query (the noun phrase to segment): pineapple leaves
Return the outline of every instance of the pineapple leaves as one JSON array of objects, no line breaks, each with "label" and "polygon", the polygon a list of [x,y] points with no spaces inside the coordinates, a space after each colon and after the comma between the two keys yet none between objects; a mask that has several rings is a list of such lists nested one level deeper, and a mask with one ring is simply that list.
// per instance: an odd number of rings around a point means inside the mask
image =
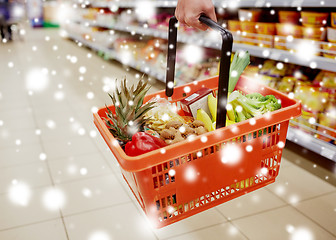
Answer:
[{"label": "pineapple leaves", "polygon": [[123,142],[130,141],[134,133],[134,129],[140,131],[149,119],[145,117],[146,113],[153,108],[154,108],[155,102],[152,102],[144,104],[143,103],[145,96],[150,88],[147,81],[140,80],[137,84],[135,84],[128,88],[126,77],[120,83],[120,87],[116,87],[114,93],[108,94],[112,101],[114,108],[115,113],[110,109],[106,105],[106,114],[107,118],[104,119],[108,128],[115,138]]}]

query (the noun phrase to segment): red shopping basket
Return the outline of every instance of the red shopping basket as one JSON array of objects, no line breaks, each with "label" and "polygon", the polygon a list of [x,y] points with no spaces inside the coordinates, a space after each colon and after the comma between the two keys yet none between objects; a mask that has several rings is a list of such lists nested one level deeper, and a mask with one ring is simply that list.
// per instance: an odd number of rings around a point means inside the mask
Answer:
[{"label": "red shopping basket", "polygon": [[[236,89],[246,93],[258,92],[264,95],[271,94],[281,100],[282,108],[276,111],[226,127],[219,128],[214,131],[196,137],[192,140],[187,140],[135,157],[127,156],[109,131],[103,119],[106,115],[105,107],[94,114],[94,122],[109,147],[120,165],[123,176],[146,215],[155,227],[160,228],[183,219],[270,184],[274,181],[279,172],[282,152],[285,144],[289,120],[300,115],[302,106],[296,101],[277,91],[264,86],[260,86],[242,77],[237,84]],[[185,88],[190,87],[189,95],[203,87],[209,88],[214,91],[218,90],[218,77],[212,78],[176,87],[172,96],[170,102],[180,108],[180,101],[186,97]],[[155,97],[167,98],[165,91],[161,91],[144,97],[146,102]],[[113,111],[115,106],[108,106]]]}]

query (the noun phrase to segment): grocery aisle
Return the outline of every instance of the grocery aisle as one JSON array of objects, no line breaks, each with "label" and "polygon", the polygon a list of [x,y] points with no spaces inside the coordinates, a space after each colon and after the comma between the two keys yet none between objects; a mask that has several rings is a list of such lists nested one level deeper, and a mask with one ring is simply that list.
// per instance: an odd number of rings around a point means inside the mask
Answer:
[{"label": "grocery aisle", "polygon": [[[131,70],[127,72],[121,65],[105,61],[86,48],[76,46],[74,42],[60,38],[57,30],[28,30],[24,42],[16,42],[0,45],[1,72],[0,85],[0,239],[40,239],[75,240],[150,239],[291,239],[336,239],[334,220],[336,216],[336,187],[328,183],[328,179],[319,178],[296,165],[297,161],[306,162],[302,157],[285,149],[280,173],[274,184],[159,230],[152,229],[123,179],[115,159],[93,124],[92,113],[95,109],[109,103],[109,99],[104,91],[110,89],[116,78],[121,79],[125,76],[132,82],[137,81],[138,73]],[[153,81],[152,93],[164,87],[161,83]]]}]

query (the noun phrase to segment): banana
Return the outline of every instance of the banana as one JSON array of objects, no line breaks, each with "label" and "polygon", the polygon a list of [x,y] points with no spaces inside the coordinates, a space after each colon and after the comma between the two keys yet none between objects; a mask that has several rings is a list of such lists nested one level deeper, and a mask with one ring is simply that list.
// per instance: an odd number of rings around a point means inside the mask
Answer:
[{"label": "banana", "polygon": [[216,122],[217,108],[217,99],[212,95],[214,94],[209,94],[208,97],[208,107],[212,116],[213,121]]},{"label": "banana", "polygon": [[[231,126],[229,125],[235,124],[235,122],[230,120],[227,118],[226,121],[226,126]],[[212,125],[212,129],[215,130],[216,130],[216,122],[213,122]]]},{"label": "banana", "polygon": [[213,130],[212,126],[212,122],[208,114],[202,109],[198,109],[197,111],[197,115],[196,119],[202,121],[204,123],[205,127],[208,131],[212,131]]}]

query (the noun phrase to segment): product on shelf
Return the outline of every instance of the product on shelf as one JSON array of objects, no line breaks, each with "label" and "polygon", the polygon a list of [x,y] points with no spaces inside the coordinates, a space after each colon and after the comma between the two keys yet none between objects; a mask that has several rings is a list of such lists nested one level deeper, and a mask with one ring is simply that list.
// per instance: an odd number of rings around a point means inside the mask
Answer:
[{"label": "product on shelf", "polygon": [[236,43],[240,43],[242,41],[238,40],[240,39],[240,35],[242,30],[241,29],[240,21],[238,20],[228,20],[227,25],[228,25],[228,29],[232,32],[234,36],[234,40]]},{"label": "product on shelf", "polygon": [[279,22],[282,23],[288,23],[292,24],[297,25],[299,24],[300,14],[300,12],[296,11],[280,11],[278,12],[279,18]]},{"label": "product on shelf", "polygon": [[332,28],[328,27],[327,30],[327,38],[329,42],[336,43],[336,29],[334,28]]},{"label": "product on shelf", "polygon": [[256,23],[254,22],[244,21],[242,21],[240,22],[242,34],[241,38],[243,43],[250,45],[257,45],[256,40],[255,42],[256,36],[255,38],[256,28]]},{"label": "product on shelf", "polygon": [[293,92],[296,80],[296,78],[292,76],[285,76],[279,81],[278,81],[276,86],[277,90],[282,91],[280,92],[288,93]]},{"label": "product on shelf", "polygon": [[240,21],[236,20],[228,20],[228,29],[232,32],[234,32],[241,31],[241,28]]},{"label": "product on shelf", "polygon": [[158,13],[152,18],[148,20],[148,25],[149,23],[150,28],[156,29],[164,31],[167,31],[168,29],[169,24],[169,20],[172,16],[171,14],[165,13]]},{"label": "product on shelf", "polygon": [[326,28],[322,27],[303,27],[303,37],[306,39],[310,39],[319,41],[323,41],[325,40],[327,31]]},{"label": "product on shelf", "polygon": [[335,28],[336,28],[336,12],[331,12],[331,26]]},{"label": "product on shelf", "polygon": [[287,45],[287,38],[288,36],[292,36],[294,38],[302,38],[303,34],[302,31],[302,27],[300,26],[287,23],[276,23],[276,32],[278,36],[275,37],[274,42],[274,47],[277,49],[281,49],[285,50],[288,49],[286,45]]},{"label": "product on shelf", "polygon": [[302,25],[308,27],[321,27],[326,26],[329,15],[329,13],[315,12],[313,12],[301,11]]},{"label": "product on shelf", "polygon": [[[295,94],[295,98],[301,100],[302,106],[302,115],[300,119],[298,119],[299,123],[300,123],[314,129],[317,127],[314,125],[311,124],[315,122],[319,113],[321,113],[324,109],[326,105],[329,94],[326,92],[321,92],[318,87],[308,86],[297,86],[299,87],[295,87],[294,94]],[[304,128],[303,128],[301,129],[307,132],[308,131],[309,132],[310,131]]]},{"label": "product on shelf", "polygon": [[332,99],[328,104],[325,109],[324,112],[318,114],[318,119],[319,125],[317,128],[318,131],[324,133],[322,134],[317,134],[317,137],[327,142],[331,143],[336,144],[335,137],[336,139],[336,99]]},{"label": "product on shelf", "polygon": [[275,24],[273,23],[267,23],[257,22],[255,26],[256,30],[256,31],[259,35],[257,38],[259,46],[271,48],[273,47],[273,41],[275,33]]},{"label": "product on shelf", "polygon": [[315,85],[321,87],[326,92],[328,88],[331,91],[336,91],[336,73],[334,72],[326,71],[322,71],[315,77],[314,82]]},{"label": "product on shelf", "polygon": [[238,11],[238,16],[240,21],[242,22],[246,21],[251,22],[257,22],[259,21],[262,14],[262,11],[258,10],[240,9]]}]

